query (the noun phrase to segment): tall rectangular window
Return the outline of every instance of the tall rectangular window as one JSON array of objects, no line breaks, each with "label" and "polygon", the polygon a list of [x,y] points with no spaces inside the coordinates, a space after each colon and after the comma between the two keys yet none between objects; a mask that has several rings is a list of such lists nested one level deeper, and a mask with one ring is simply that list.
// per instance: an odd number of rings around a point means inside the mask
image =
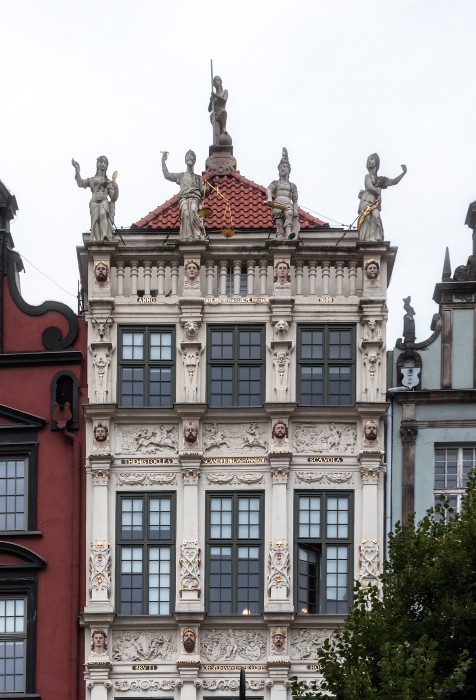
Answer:
[{"label": "tall rectangular window", "polygon": [[154,494],[135,495],[119,494],[118,499],[118,531],[117,536],[118,548],[119,584],[119,613],[126,615],[168,615],[172,612],[173,573],[175,569],[174,536],[175,515],[173,494]]},{"label": "tall rectangular window", "polygon": [[452,446],[450,447],[435,447],[435,473],[434,490],[435,504],[442,502],[442,496],[447,500],[450,506],[456,512],[460,511],[462,499],[468,482],[468,477],[470,470],[476,467],[476,446]]},{"label": "tall rectangular window", "polygon": [[302,325],[298,327],[298,358],[297,363],[298,401],[300,405],[349,405],[353,403],[355,394],[355,326],[327,325]]},{"label": "tall rectangular window", "polygon": [[242,494],[236,493],[216,494],[208,494],[207,509],[208,583],[207,590],[207,599],[208,614],[215,615],[244,614],[260,614],[262,605],[262,537],[263,499],[261,494]]},{"label": "tall rectangular window", "polygon": [[28,463],[27,459],[23,458],[8,457],[0,455],[0,530],[5,531],[22,531],[27,529],[26,506]]},{"label": "tall rectangular window", "polygon": [[351,494],[338,492],[321,492],[307,491],[296,493],[295,520],[296,562],[296,604],[298,612],[302,614],[345,614],[349,609],[352,580],[352,531]]},{"label": "tall rectangular window", "polygon": [[175,332],[173,327],[124,327],[120,329],[120,338],[119,349],[120,355],[119,378],[119,401],[121,406],[128,407],[171,407],[174,401],[175,393],[174,360],[175,356]]},{"label": "tall rectangular window", "polygon": [[27,641],[27,596],[0,596],[0,693],[26,693]]},{"label": "tall rectangular window", "polygon": [[239,325],[237,326],[209,326],[208,331],[208,402],[210,407],[259,406],[263,403],[264,385],[264,326],[251,326]]}]

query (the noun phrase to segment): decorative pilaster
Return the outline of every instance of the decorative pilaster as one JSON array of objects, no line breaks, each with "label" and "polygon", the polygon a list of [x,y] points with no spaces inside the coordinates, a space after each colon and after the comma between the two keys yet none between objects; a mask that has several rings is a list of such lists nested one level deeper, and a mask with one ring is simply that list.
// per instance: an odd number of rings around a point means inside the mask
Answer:
[{"label": "decorative pilaster", "polygon": [[180,554],[180,581],[179,592],[180,598],[176,604],[176,612],[199,612],[203,610],[203,604],[200,600],[201,596],[201,550],[199,545],[198,530],[199,497],[198,488],[200,473],[200,464],[202,453],[194,454],[180,453],[179,458],[182,466],[183,488],[183,539]]},{"label": "decorative pilaster", "polygon": [[[400,431],[400,435],[402,443],[402,521],[403,525],[407,524],[409,514],[414,511],[414,485],[415,463],[415,448],[418,431],[415,419],[405,419],[401,421]],[[411,415],[414,411],[414,406],[403,406],[404,414]]]},{"label": "decorative pilaster", "polygon": [[287,487],[291,454],[282,454],[270,452],[269,456],[272,479],[271,506],[271,531],[276,538],[269,543],[268,562],[268,582],[267,586],[268,600],[265,606],[265,612],[289,612],[294,608],[290,598],[290,570],[289,551],[286,536],[288,530],[287,519]]}]

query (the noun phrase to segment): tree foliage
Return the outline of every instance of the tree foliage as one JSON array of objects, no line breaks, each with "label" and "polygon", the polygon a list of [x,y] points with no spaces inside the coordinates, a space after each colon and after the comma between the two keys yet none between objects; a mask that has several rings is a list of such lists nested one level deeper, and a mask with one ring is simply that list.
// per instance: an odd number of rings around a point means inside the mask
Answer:
[{"label": "tree foliage", "polygon": [[397,524],[395,533],[390,536],[389,559],[384,566],[380,592],[374,586],[363,590],[356,586],[354,605],[346,619],[344,627],[323,643],[317,655],[324,679],[323,683],[306,683],[292,678],[292,693],[297,698],[329,698],[329,693],[342,700],[476,700],[476,475],[472,473],[460,514],[453,514],[447,503],[430,510],[417,526],[412,519],[406,528]]}]

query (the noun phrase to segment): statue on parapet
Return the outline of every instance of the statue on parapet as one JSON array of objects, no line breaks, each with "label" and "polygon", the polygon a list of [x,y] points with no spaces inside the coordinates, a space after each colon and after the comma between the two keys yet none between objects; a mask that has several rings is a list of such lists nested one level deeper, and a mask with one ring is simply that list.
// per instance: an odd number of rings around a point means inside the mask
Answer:
[{"label": "statue on parapet", "polygon": [[117,201],[119,194],[118,186],[116,182],[117,172],[113,172],[112,181],[107,178],[108,159],[104,156],[97,157],[97,167],[95,176],[83,180],[80,175],[80,165],[72,158],[72,164],[75,169],[75,177],[78,187],[87,188],[91,189],[92,196],[89,204],[91,219],[91,240],[96,241],[114,240],[115,228],[114,222],[115,214],[115,202]]},{"label": "statue on parapet", "polygon": [[279,240],[285,238],[292,239],[299,233],[300,228],[298,210],[298,193],[296,185],[289,181],[291,169],[287,149],[283,147],[281,160],[278,165],[279,179],[271,182],[267,190],[267,199],[266,204],[272,208],[272,215],[273,221],[276,225],[276,236]]},{"label": "statue on parapet", "polygon": [[405,313],[403,321],[403,338],[405,343],[414,343],[416,339],[415,323],[414,316],[417,314],[411,305],[411,295],[403,299],[404,305],[404,309]]},{"label": "statue on parapet", "polygon": [[210,185],[200,175],[194,173],[194,167],[196,160],[196,154],[190,149],[185,155],[185,161],[187,168],[186,172],[174,173],[170,173],[166,165],[166,161],[168,157],[168,151],[162,152],[162,169],[165,179],[176,183],[180,186],[179,199],[179,207],[181,224],[180,231],[180,238],[192,240],[204,239],[206,235],[203,220],[199,213],[202,203],[203,198],[209,193]]},{"label": "statue on parapet", "polygon": [[221,76],[215,75],[212,81],[212,90],[208,107],[210,114],[210,118],[213,128],[213,145],[230,145],[232,140],[227,131],[226,132],[227,116],[226,105],[228,98],[228,90],[223,89]]},{"label": "statue on parapet", "polygon": [[407,171],[406,165],[401,164],[402,172],[395,179],[377,175],[380,164],[379,154],[375,153],[369,156],[367,160],[367,167],[368,173],[365,177],[364,185],[364,189],[359,192],[360,203],[358,209],[359,214],[357,227],[360,239],[364,241],[380,241],[384,240],[384,235],[382,221],[380,216],[381,204],[381,190],[399,183]]}]

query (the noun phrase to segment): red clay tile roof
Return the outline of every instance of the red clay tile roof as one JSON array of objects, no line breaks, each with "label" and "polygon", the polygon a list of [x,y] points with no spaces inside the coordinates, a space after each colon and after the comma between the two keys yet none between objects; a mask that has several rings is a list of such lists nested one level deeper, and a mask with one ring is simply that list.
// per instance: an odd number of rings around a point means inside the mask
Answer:
[{"label": "red clay tile roof", "polygon": [[[273,225],[270,208],[263,203],[266,199],[266,188],[244,177],[237,172],[231,174],[220,176],[218,184],[219,191],[224,195],[225,199],[213,191],[204,201],[204,206],[210,208],[214,214],[205,219],[205,228],[210,230],[231,227],[238,229],[271,229]],[[131,226],[132,229],[136,228],[153,231],[179,231],[180,225],[178,203],[178,194],[177,194]],[[299,218],[301,229],[313,229],[317,227],[328,227],[327,223],[315,217],[299,208]],[[226,198],[231,203],[228,210]],[[207,172],[206,178],[210,177]]]}]

